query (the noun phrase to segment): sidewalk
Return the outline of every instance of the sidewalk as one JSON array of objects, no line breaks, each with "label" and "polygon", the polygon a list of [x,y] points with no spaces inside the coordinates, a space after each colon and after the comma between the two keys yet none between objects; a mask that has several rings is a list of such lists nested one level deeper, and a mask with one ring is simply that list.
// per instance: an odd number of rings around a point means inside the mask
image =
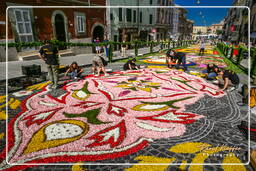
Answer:
[{"label": "sidewalk", "polygon": [[[24,61],[14,61],[8,62],[8,76],[7,74],[8,79],[16,78],[24,76],[22,73],[22,69],[21,68],[22,66],[33,65],[33,64],[42,66],[41,67],[41,71],[43,72],[47,72],[47,69],[45,64],[42,60],[38,59],[34,60]],[[61,57],[60,60],[60,65],[65,65],[63,66],[69,65],[74,61],[76,61],[80,66],[84,66],[92,63],[93,56],[96,55],[91,53],[92,54],[83,54],[72,56]],[[0,75],[0,81],[6,80],[6,62],[1,62],[0,65]],[[140,48],[138,51],[138,54],[139,56],[145,54],[150,53],[150,48],[148,47],[144,48]],[[115,51],[113,54],[113,60],[120,59],[122,59],[120,51]],[[127,50],[127,57],[133,57],[135,56],[134,49],[130,49],[132,50]],[[160,47],[155,47],[154,50],[158,50],[159,48]],[[104,53],[103,54],[103,56],[105,57],[106,61],[107,59]]]}]

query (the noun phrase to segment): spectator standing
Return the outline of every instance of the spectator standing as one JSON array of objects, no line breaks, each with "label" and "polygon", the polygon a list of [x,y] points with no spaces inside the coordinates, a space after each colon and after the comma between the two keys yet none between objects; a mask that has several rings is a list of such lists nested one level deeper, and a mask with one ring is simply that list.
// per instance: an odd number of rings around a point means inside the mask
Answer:
[{"label": "spectator standing", "polygon": [[42,46],[39,51],[39,57],[46,63],[49,77],[51,82],[52,82],[52,88],[55,89],[58,87],[58,82],[59,78],[58,73],[59,66],[58,51],[57,47],[51,44],[49,40],[45,40],[45,45]]}]

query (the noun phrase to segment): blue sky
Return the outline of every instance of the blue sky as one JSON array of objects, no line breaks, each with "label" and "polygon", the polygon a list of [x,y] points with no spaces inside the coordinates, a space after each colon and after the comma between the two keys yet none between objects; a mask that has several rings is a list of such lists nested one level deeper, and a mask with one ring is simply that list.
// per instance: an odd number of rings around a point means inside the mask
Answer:
[{"label": "blue sky", "polygon": [[[189,12],[187,16],[188,16],[188,18],[195,21],[195,24],[193,25],[202,26],[207,25],[207,26],[215,23],[219,23],[227,14],[228,10],[227,8],[213,8],[215,9],[207,8],[195,8],[193,10],[192,8],[188,9]],[[199,0],[201,2],[200,3],[199,6],[232,6],[232,4],[234,0]],[[182,6],[198,6],[197,2],[198,0],[180,0],[175,0],[175,3]]]}]

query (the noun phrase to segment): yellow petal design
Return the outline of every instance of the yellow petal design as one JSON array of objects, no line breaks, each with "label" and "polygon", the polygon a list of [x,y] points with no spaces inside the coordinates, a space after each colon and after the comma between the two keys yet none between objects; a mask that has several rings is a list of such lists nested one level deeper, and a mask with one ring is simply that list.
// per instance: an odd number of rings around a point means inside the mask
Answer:
[{"label": "yellow petal design", "polygon": [[160,111],[165,110],[169,108],[169,106],[164,104],[139,104],[141,105],[136,105],[136,106],[132,108],[132,110],[139,111]]},{"label": "yellow petal design", "polygon": [[133,86],[126,84],[122,84],[120,85],[114,86],[116,87],[125,88],[129,88]]},{"label": "yellow petal design", "polygon": [[6,101],[6,96],[0,96],[0,103],[2,103]]},{"label": "yellow petal design", "polygon": [[[79,139],[83,136],[87,134],[89,130],[89,126],[85,123],[81,121],[75,120],[60,120],[62,121],[58,121],[50,123],[41,128],[39,131],[37,131],[31,139],[27,146],[28,147],[24,150],[24,154],[27,154],[45,149],[50,148],[56,147]],[[66,131],[67,129],[71,129],[71,126],[75,126],[80,128],[81,130],[82,128],[82,132],[78,135],[65,138],[54,138],[54,136],[59,136],[59,134],[54,135],[50,135],[49,130],[47,135],[46,133],[47,129],[56,125],[56,127],[62,125],[68,125],[66,124],[71,125],[66,128],[64,126],[63,130]],[[50,133],[53,134],[55,133]]]},{"label": "yellow petal design", "polygon": [[20,106],[21,102],[20,101],[16,99],[13,103],[10,104],[10,108],[12,109],[16,109]]},{"label": "yellow petal design", "polygon": [[50,84],[50,81],[46,82],[34,85],[33,85],[26,88],[31,91],[36,90],[41,90],[42,89],[49,84]]},{"label": "yellow petal design", "polygon": [[[240,163],[242,164],[240,160],[233,154],[235,153],[230,153],[224,158],[223,163],[224,164],[232,164],[232,163],[236,164]],[[246,168],[242,165],[222,165],[223,170],[226,171],[246,171]]]},{"label": "yellow petal design", "polygon": [[201,151],[206,148],[208,148],[212,145],[206,143],[196,142],[185,142],[187,143],[182,143],[174,146],[169,149],[169,151],[176,153],[195,153],[199,151]]},{"label": "yellow petal design", "polygon": [[0,111],[0,120],[6,120],[6,112],[4,111]]},{"label": "yellow petal design", "polygon": [[159,83],[157,83],[149,82],[145,84],[152,86],[157,86],[161,84]]},{"label": "yellow petal design", "polygon": [[146,67],[151,69],[152,67],[152,69],[157,68],[163,69],[167,69],[167,67],[165,66],[153,66],[151,65]]},{"label": "yellow petal design", "polygon": [[85,171],[85,169],[80,165],[84,163],[77,163],[72,166],[72,171]]},{"label": "yellow petal design", "polygon": [[[173,158],[163,158],[151,156],[139,156],[135,158],[135,160],[139,160],[139,164],[144,164],[155,163],[159,163],[170,164],[177,159]],[[134,164],[131,168],[126,169],[126,171],[164,171],[170,166],[168,165],[138,165]]]},{"label": "yellow petal design", "polygon": [[147,87],[136,87],[139,89],[143,91],[150,92],[151,92],[151,88]]},{"label": "yellow petal design", "polygon": [[184,160],[182,162],[182,166],[181,164],[178,170],[183,171],[184,170],[185,171],[187,166],[187,164],[186,166],[187,162],[188,161]]},{"label": "yellow petal design", "polygon": [[3,139],[5,134],[4,133],[0,133],[0,140]]}]

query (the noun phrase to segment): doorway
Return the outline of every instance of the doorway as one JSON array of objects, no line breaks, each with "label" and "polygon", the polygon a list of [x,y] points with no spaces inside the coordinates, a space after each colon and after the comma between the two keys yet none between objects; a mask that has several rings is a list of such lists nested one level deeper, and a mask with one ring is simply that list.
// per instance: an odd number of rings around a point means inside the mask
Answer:
[{"label": "doorway", "polygon": [[[55,27],[56,39],[63,42],[66,42],[66,35],[65,24],[63,15],[60,14],[56,14],[55,17]],[[59,50],[62,50],[68,48],[65,46],[59,46]]]},{"label": "doorway", "polygon": [[[101,26],[96,26],[93,30],[92,42],[94,42],[94,40],[98,37],[101,43],[104,39],[104,28]],[[93,53],[96,53],[95,48],[93,48]]]}]

